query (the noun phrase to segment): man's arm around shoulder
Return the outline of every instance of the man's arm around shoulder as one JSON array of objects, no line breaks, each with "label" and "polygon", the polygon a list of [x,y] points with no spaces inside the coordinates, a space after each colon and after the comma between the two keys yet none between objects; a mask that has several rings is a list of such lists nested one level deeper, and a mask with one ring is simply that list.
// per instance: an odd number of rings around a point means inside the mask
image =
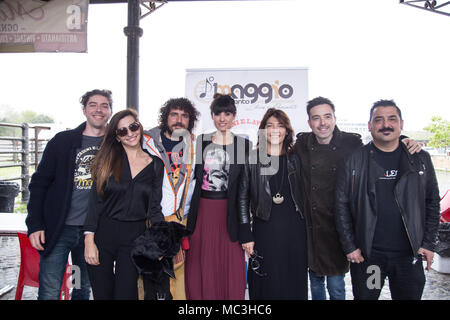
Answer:
[{"label": "man's arm around shoulder", "polygon": [[354,227],[354,223],[351,210],[352,192],[353,192],[352,188],[353,180],[355,177],[355,170],[350,167],[350,157],[346,158],[338,169],[335,193],[335,203],[334,214],[336,227],[343,250],[346,255],[351,253],[358,249],[355,243]]},{"label": "man's arm around shoulder", "polygon": [[423,150],[419,155],[423,161],[422,165],[425,167],[421,168],[426,171],[425,210],[426,208],[425,217],[424,236],[422,244],[422,248],[432,251],[434,251],[436,246],[438,231],[440,216],[440,201],[439,190],[436,175],[430,155]]}]

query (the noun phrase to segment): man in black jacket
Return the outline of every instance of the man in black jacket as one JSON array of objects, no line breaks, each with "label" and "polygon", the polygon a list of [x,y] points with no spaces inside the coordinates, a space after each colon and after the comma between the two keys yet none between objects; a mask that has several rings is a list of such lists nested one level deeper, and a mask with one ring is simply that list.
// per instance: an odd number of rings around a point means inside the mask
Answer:
[{"label": "man in black jacket", "polygon": [[112,113],[112,100],[110,91],[95,89],[84,94],[80,99],[83,113],[87,121],[74,129],[58,133],[48,143],[36,171],[33,175],[29,184],[30,196],[26,221],[28,229],[28,236],[33,247],[37,249],[41,255],[40,262],[38,300],[49,300],[58,299],[61,287],[69,252],[71,252],[73,266],[80,278],[80,288],[75,287],[72,293],[72,299],[89,299],[90,293],[90,287],[84,257],[84,237],[82,229],[87,212],[88,198],[92,183],[90,167],[103,138],[107,123]]},{"label": "man in black jacket", "polygon": [[433,166],[429,154],[424,151],[410,155],[399,139],[403,125],[401,112],[393,100],[380,100],[373,105],[370,114],[369,129],[374,140],[351,154],[339,170],[336,189],[335,212],[336,226],[344,252],[351,263],[352,286],[355,299],[378,299],[386,277],[388,277],[392,299],[421,299],[425,281],[422,259],[427,261],[427,271],[431,267],[439,222],[439,191]]}]

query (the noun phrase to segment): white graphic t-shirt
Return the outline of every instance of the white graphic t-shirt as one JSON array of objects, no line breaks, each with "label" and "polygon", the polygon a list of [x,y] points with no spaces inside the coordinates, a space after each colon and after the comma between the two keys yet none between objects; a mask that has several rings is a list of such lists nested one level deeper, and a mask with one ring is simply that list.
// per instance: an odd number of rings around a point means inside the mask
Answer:
[{"label": "white graphic t-shirt", "polygon": [[204,166],[202,186],[202,190],[213,191],[227,191],[228,187],[228,180],[230,168],[230,157],[225,147],[226,146],[222,146],[216,145],[214,143],[210,144],[208,149],[205,153],[204,160]]}]

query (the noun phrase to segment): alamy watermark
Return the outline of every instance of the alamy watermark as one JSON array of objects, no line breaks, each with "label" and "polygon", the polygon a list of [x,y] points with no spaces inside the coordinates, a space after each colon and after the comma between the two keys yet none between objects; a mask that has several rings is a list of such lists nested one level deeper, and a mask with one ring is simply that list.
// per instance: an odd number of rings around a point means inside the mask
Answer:
[{"label": "alamy watermark", "polygon": [[[227,164],[255,164],[258,162],[262,165],[260,175],[273,175],[277,173],[279,168],[279,157],[269,155],[276,153],[278,146],[272,144],[273,151],[268,150],[267,143],[267,129],[260,129],[258,132],[258,145],[253,151],[249,150],[248,143],[246,143],[245,139],[237,139],[235,143],[224,146],[225,150],[228,155],[227,160]],[[194,152],[195,157],[193,165],[202,163],[209,152],[213,152],[218,146],[212,143],[208,144],[205,148],[201,148],[203,142],[212,142],[213,134],[204,134],[196,140],[196,150],[190,150],[191,146],[191,133],[185,129],[177,129],[172,134],[172,138],[182,140],[183,142],[176,145],[172,152],[173,155],[177,154],[182,150],[184,151],[181,161],[182,164],[188,164],[190,160],[190,152]],[[255,156],[249,156],[250,152],[253,152]]]},{"label": "alamy watermark", "polygon": [[366,273],[371,275],[367,278],[366,283],[366,285],[369,290],[377,289],[380,290],[381,288],[381,270],[379,266],[377,265],[371,265],[367,267],[367,269]]},{"label": "alamy watermark", "polygon": [[71,271],[70,269],[65,271],[69,276],[66,281],[66,285],[68,288],[79,289],[81,288],[81,274],[80,267],[77,265],[71,265]]}]

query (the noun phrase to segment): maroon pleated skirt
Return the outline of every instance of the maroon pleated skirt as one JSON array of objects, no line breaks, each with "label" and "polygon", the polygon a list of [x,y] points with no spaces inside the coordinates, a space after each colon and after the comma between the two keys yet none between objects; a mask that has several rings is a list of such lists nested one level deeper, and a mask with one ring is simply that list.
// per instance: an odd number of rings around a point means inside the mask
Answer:
[{"label": "maroon pleated skirt", "polygon": [[245,296],[245,261],[244,252],[239,242],[232,242],[227,231],[227,199],[213,199],[201,198],[198,211],[195,230],[189,239],[190,249],[186,252],[185,269],[185,280],[186,296],[188,300],[243,300]]}]

